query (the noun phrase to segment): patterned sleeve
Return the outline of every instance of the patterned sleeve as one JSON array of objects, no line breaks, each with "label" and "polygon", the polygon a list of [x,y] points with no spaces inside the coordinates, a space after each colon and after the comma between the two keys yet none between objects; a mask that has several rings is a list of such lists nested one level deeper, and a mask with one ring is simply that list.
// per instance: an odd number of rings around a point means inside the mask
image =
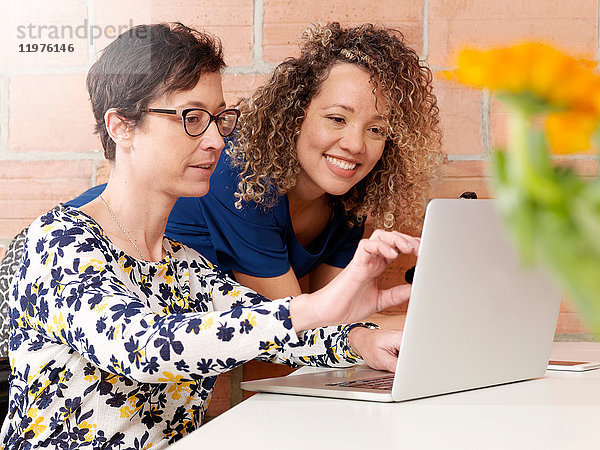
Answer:
[{"label": "patterned sleeve", "polygon": [[[277,337],[273,340],[260,341],[260,352],[255,358],[276,363],[280,363],[295,367],[299,365],[307,365],[331,367],[342,367],[364,363],[362,359],[353,353],[348,342],[348,333],[357,326],[362,326],[370,328],[379,328],[375,323],[358,323],[354,324],[317,328],[299,333],[296,339],[292,339],[288,342],[283,342]],[[231,316],[239,319],[239,329],[229,325],[225,322],[220,322],[220,327],[226,327],[232,339],[237,335],[246,333],[255,327],[255,310],[249,312],[245,311],[254,305],[260,309],[272,303],[277,304],[276,316],[284,321],[284,327],[293,331],[288,301],[277,300],[271,301],[231,279],[212,266],[210,262],[201,256],[196,254],[191,265],[191,274],[196,274],[195,281],[209,284],[212,288],[210,295],[216,310],[232,310]],[[190,252],[196,253],[189,248]],[[290,298],[282,300],[293,300]]]},{"label": "patterned sleeve", "polygon": [[[38,333],[41,340],[64,344],[104,370],[142,382],[164,381],[164,373],[170,373],[177,380],[215,374],[228,370],[260,354],[265,342],[279,341],[283,344],[298,342],[287,317],[281,317],[281,311],[287,309],[288,300],[246,307],[241,310],[196,312],[161,314],[149,306],[146,300],[129,289],[126,282],[114,274],[121,268],[110,254],[96,247],[93,237],[81,227],[55,221],[50,224],[30,228],[23,261],[18,274],[11,317],[18,325],[17,333]],[[244,318],[249,318],[256,325],[231,343],[229,328],[239,329]]]},{"label": "patterned sleeve", "polygon": [[[341,343],[344,339],[343,331],[331,334],[321,330],[299,340],[293,329],[289,312],[289,299],[263,302],[253,293],[238,285],[236,295],[228,294],[218,271],[211,271],[215,275],[203,277],[204,289],[197,294],[210,299],[196,312],[163,312],[151,307],[151,299],[166,292],[152,292],[149,274],[136,281],[137,293],[129,278],[121,276],[129,269],[127,261],[117,260],[99,239],[76,222],[68,223],[56,219],[50,213],[30,227],[23,261],[16,277],[11,314],[12,327],[17,329],[11,339],[24,339],[30,333],[38,334],[40,346],[49,342],[65,345],[104,370],[144,383],[193,380],[227,371],[255,357],[272,359],[277,352],[285,362],[298,355],[312,361],[334,364],[341,359],[337,353],[346,351]],[[322,351],[330,343],[334,350]]]}]

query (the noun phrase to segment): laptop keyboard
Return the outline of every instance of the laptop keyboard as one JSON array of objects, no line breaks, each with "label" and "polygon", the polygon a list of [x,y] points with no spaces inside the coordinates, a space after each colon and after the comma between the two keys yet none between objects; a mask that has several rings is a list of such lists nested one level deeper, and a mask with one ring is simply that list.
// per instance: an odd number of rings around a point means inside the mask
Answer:
[{"label": "laptop keyboard", "polygon": [[351,387],[352,388],[361,388],[377,390],[391,390],[394,378],[394,375],[387,376],[371,379],[356,380],[332,383],[328,383],[327,386]]}]

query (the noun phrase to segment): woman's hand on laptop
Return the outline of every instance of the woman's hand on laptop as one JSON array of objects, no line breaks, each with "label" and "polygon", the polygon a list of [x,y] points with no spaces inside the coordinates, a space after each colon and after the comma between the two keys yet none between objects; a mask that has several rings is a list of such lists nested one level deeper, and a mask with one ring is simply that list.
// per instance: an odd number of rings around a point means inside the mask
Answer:
[{"label": "woman's hand on laptop", "polygon": [[391,372],[395,372],[399,349],[401,344],[402,336],[402,331],[371,329],[364,327],[355,327],[350,332],[348,336],[348,340],[353,352],[364,360],[369,367],[378,370],[385,370]]},{"label": "woman's hand on laptop", "polygon": [[290,310],[293,326],[297,332],[318,327],[357,322],[379,311],[404,303],[409,299],[411,286],[405,284],[382,290],[378,288],[377,279],[389,264],[402,253],[418,255],[420,239],[394,231],[390,232],[375,230],[369,239],[361,240],[353,259],[343,271],[326,286],[312,294],[304,294],[296,297],[291,301]]}]

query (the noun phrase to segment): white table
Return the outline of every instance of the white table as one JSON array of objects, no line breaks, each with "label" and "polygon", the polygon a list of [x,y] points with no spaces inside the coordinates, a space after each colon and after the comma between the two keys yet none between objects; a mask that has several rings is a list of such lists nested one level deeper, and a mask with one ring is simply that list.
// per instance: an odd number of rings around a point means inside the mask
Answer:
[{"label": "white table", "polygon": [[[581,373],[548,371],[543,378],[500,386],[399,403],[379,403],[271,394],[258,394],[214,419],[170,448],[179,450],[190,449],[300,449],[462,449],[585,449],[600,448],[600,369]],[[580,342],[554,343],[552,359],[600,360],[600,343]],[[303,368],[302,372],[322,369]]]}]

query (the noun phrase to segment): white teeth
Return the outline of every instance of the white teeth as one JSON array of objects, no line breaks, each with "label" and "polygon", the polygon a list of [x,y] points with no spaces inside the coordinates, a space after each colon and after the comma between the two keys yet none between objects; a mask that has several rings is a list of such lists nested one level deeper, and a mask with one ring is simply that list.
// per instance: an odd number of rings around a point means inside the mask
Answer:
[{"label": "white teeth", "polygon": [[324,155],[328,162],[329,162],[336,167],[337,167],[344,170],[352,170],[358,165],[355,163],[351,163],[341,160],[332,157],[328,155]]},{"label": "white teeth", "polygon": [[196,167],[204,169],[208,169],[213,165],[208,164],[210,165],[201,165],[194,166],[192,167]]}]

